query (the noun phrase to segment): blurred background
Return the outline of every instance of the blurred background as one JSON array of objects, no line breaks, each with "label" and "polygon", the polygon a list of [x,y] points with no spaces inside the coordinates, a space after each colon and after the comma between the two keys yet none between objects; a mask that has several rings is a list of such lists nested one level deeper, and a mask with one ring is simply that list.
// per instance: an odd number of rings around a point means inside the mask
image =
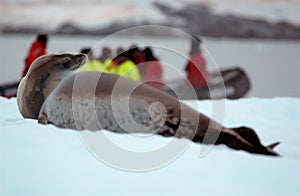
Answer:
[{"label": "blurred background", "polygon": [[[221,0],[182,0],[176,1],[166,0],[162,1],[146,0],[141,1],[135,0],[117,0],[113,1],[97,0],[82,1],[78,0],[0,0],[0,50],[0,63],[1,68],[0,77],[0,85],[19,80],[24,66],[24,61],[31,43],[38,33],[47,33],[49,37],[47,53],[73,52],[79,52],[81,48],[90,46],[95,48],[94,54],[100,51],[103,46],[115,49],[120,46],[125,48],[134,44],[139,45],[152,45],[156,56],[162,61],[175,67],[179,72],[174,71],[163,65],[163,77],[164,81],[173,80],[182,77],[178,72],[183,73],[189,53],[190,43],[189,37],[179,31],[194,35],[201,36],[205,48],[204,56],[207,61],[207,68],[213,72],[216,68],[223,69],[238,65],[246,71],[251,81],[251,89],[247,96],[266,97],[286,96],[300,97],[299,83],[300,65],[300,1],[296,0]],[[141,25],[159,25],[171,27],[166,29],[155,26],[146,30],[135,27]],[[112,34],[130,27],[133,28],[120,34],[111,38]],[[169,51],[176,51],[177,56],[172,55]],[[168,48],[162,51],[161,47]]]}]

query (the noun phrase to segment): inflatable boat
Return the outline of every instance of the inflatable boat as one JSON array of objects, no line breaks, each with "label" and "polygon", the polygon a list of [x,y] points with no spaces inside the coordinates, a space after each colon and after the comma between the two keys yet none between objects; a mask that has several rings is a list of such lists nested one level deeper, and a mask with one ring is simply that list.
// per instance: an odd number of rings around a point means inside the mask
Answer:
[{"label": "inflatable boat", "polygon": [[238,67],[234,67],[232,68],[220,70],[220,72],[212,72],[210,75],[210,79],[207,87],[201,87],[199,88],[190,86],[186,84],[185,79],[172,81],[165,84],[164,91],[180,99],[220,99],[224,98],[233,99],[237,99],[245,96],[249,91],[251,87],[249,78],[246,73],[242,68]]}]

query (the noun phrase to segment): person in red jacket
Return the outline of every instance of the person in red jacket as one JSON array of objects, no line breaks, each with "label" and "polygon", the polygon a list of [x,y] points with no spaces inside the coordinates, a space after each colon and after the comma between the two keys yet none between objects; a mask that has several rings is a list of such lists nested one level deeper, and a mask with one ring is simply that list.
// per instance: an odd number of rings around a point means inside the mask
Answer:
[{"label": "person in red jacket", "polygon": [[145,62],[145,58],[143,53],[144,52],[140,50],[136,45],[132,45],[127,52],[128,54],[128,56],[130,59],[132,61],[137,65],[141,64]]},{"label": "person in red jacket", "polygon": [[46,54],[46,49],[48,40],[48,36],[45,34],[39,34],[34,42],[32,43],[27,56],[25,60],[25,66],[22,73],[22,77],[24,77],[27,73],[30,67],[30,66],[34,60],[41,56]]},{"label": "person in red jacket", "polygon": [[162,67],[159,61],[156,57],[153,56],[153,53],[150,47],[148,47],[143,50],[143,51],[145,59],[146,62],[140,65],[139,67],[141,67],[140,72],[141,70],[142,80],[144,81],[149,85],[156,88],[161,89],[163,88],[162,77],[163,72]]},{"label": "person in red jacket", "polygon": [[201,53],[200,47],[201,41],[199,38],[195,37],[192,38],[192,43],[189,62],[188,62],[186,67],[187,77],[187,81],[195,88],[203,87],[207,87],[207,83],[209,79],[209,74],[206,68],[206,62],[204,58]]}]

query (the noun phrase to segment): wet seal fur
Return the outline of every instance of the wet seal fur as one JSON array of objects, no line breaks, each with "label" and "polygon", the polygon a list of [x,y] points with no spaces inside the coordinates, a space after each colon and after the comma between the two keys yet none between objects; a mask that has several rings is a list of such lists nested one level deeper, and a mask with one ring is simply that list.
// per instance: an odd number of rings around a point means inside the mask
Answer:
[{"label": "wet seal fur", "polygon": [[[204,115],[194,110],[173,97],[163,92],[153,88],[145,84],[115,75],[98,72],[80,72],[73,74],[73,70],[81,66],[86,57],[81,54],[74,55],[68,54],[63,54],[59,55],[48,55],[41,57],[33,63],[34,67],[30,70],[22,82],[18,90],[17,98],[20,111],[24,118],[38,118],[39,123],[47,124],[50,123],[60,127],[81,130],[83,129],[94,130],[106,129],[115,132],[154,132],[157,134],[165,136],[174,136],[180,138],[186,138],[196,142],[211,144],[224,144],[231,148],[238,150],[243,150],[252,153],[276,156],[279,155],[272,149],[279,144],[279,142],[266,146],[262,145],[256,133],[250,128],[246,127],[230,128],[226,128]],[[124,104],[122,100],[129,95],[128,104]],[[70,62],[68,68],[64,67],[65,62]],[[127,89],[135,89],[128,94]],[[115,89],[116,83],[120,88]],[[52,79],[56,80],[53,84]]]}]

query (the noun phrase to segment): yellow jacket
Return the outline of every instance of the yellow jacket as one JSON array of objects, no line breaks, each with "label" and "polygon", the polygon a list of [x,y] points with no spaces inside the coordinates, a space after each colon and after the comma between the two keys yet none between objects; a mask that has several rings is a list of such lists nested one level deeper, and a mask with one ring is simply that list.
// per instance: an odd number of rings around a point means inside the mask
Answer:
[{"label": "yellow jacket", "polygon": [[104,66],[110,66],[113,60],[111,59],[113,58],[108,58],[103,62]]},{"label": "yellow jacket", "polygon": [[133,80],[138,80],[139,82],[140,78],[141,80],[139,72],[135,64],[130,60],[126,60],[123,62],[114,69],[113,68],[113,73],[121,76],[129,78]]},{"label": "yellow jacket", "polygon": [[94,71],[107,72],[104,65],[99,61],[94,59],[92,60],[88,60],[88,62],[84,65],[83,66],[81,69],[81,71]]},{"label": "yellow jacket", "polygon": [[104,68],[104,72],[110,73],[114,73],[113,69],[114,71],[113,60],[111,58],[107,58],[103,63]]}]

